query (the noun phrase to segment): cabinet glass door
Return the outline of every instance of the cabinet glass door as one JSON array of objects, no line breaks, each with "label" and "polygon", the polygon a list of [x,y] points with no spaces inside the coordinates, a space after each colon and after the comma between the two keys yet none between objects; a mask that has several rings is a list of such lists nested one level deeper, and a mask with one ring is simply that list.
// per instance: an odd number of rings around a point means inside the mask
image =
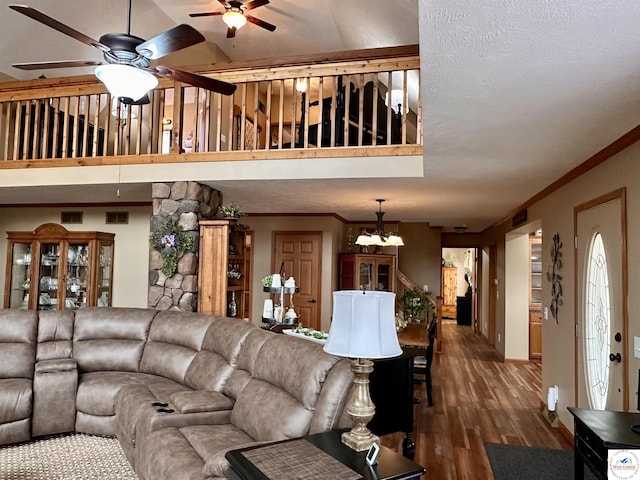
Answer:
[{"label": "cabinet glass door", "polygon": [[374,266],[372,262],[362,261],[359,267],[360,271],[359,276],[359,290],[372,290],[376,287],[373,284],[373,278]]},{"label": "cabinet glass door", "polygon": [[60,254],[61,244],[57,243],[40,243],[40,265],[38,273],[38,291],[37,310],[52,310],[57,309],[58,297],[58,290],[60,283]]},{"label": "cabinet glass door", "polygon": [[7,307],[15,309],[28,309],[29,299],[29,291],[31,283],[31,270],[32,252],[31,243],[12,243],[12,277],[10,280],[10,287],[9,298]]},{"label": "cabinet glass door", "polygon": [[377,266],[377,281],[376,290],[383,291],[391,291],[391,266],[387,263],[379,263]]},{"label": "cabinet glass door", "polygon": [[111,305],[111,279],[112,267],[113,245],[100,243],[99,246],[99,263],[97,271],[97,301],[96,305],[99,307],[106,307]]},{"label": "cabinet glass door", "polygon": [[86,307],[87,303],[87,290],[89,283],[89,248],[87,243],[70,243],[67,248],[66,279],[66,287],[64,303],[64,309],[76,309]]}]

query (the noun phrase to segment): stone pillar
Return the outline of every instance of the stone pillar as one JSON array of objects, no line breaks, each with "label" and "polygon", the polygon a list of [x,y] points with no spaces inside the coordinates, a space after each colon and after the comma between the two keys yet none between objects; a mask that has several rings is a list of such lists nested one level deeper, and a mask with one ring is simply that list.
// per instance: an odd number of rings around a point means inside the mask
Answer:
[{"label": "stone pillar", "polygon": [[152,183],[152,192],[153,212],[150,223],[150,232],[154,231],[169,218],[177,219],[183,230],[193,238],[193,248],[178,259],[178,265],[176,273],[168,279],[161,271],[162,259],[160,252],[150,247],[149,272],[148,307],[160,310],[175,310],[193,312],[197,310],[197,300],[199,248],[199,220],[214,218],[222,202],[222,196],[220,192],[208,186],[193,182],[173,182],[169,183]]}]

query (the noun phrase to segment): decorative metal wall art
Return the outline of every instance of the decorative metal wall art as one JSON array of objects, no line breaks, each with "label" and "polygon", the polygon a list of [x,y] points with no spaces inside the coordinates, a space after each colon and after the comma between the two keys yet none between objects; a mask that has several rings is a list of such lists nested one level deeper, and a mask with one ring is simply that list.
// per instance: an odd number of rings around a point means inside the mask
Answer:
[{"label": "decorative metal wall art", "polygon": [[561,283],[562,277],[559,272],[562,267],[562,250],[561,252],[562,244],[558,233],[554,234],[550,252],[551,260],[551,265],[546,274],[547,279],[551,284],[551,299],[550,310],[553,317],[558,324],[558,312],[559,308],[562,304],[562,287]]}]

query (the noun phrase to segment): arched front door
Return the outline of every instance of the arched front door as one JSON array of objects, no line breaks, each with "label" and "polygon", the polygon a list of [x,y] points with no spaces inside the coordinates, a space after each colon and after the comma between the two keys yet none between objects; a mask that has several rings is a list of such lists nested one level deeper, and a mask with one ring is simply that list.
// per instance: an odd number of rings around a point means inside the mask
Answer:
[{"label": "arched front door", "polygon": [[626,216],[624,189],[575,208],[577,246],[576,257],[577,274],[576,283],[577,306],[576,311],[576,363],[577,387],[576,402],[579,407],[603,410],[628,410],[627,314],[625,305],[627,288],[626,281]]}]

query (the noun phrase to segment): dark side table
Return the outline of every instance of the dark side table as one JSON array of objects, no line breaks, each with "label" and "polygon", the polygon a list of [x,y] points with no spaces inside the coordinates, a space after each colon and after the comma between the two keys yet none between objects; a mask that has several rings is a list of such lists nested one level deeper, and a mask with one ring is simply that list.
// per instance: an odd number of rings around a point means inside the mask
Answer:
[{"label": "dark side table", "polygon": [[[346,478],[372,480],[418,480],[425,471],[423,467],[382,445],[377,466],[370,467],[366,461],[366,452],[357,452],[341,443],[341,433],[345,430],[334,430],[297,439],[284,441],[229,451],[226,455],[231,467],[230,480],[274,480],[283,478],[307,480],[316,479],[342,479]],[[299,475],[295,470],[297,450],[305,458],[304,469],[316,463],[324,468],[335,468],[335,473],[326,471],[320,476],[316,475],[313,470],[304,472],[300,468]],[[270,464],[270,468],[276,468],[279,459],[283,462],[282,469],[287,469],[286,474],[275,473],[268,476],[255,465],[262,456]],[[326,467],[332,463],[334,467]]]},{"label": "dark side table", "polygon": [[574,416],[574,480],[583,480],[585,464],[593,472],[598,479],[607,480],[608,460],[608,451],[612,449],[622,449],[627,450],[640,449],[640,435],[631,430],[631,425],[640,424],[640,413],[626,412],[603,411],[568,407],[569,412]]}]

